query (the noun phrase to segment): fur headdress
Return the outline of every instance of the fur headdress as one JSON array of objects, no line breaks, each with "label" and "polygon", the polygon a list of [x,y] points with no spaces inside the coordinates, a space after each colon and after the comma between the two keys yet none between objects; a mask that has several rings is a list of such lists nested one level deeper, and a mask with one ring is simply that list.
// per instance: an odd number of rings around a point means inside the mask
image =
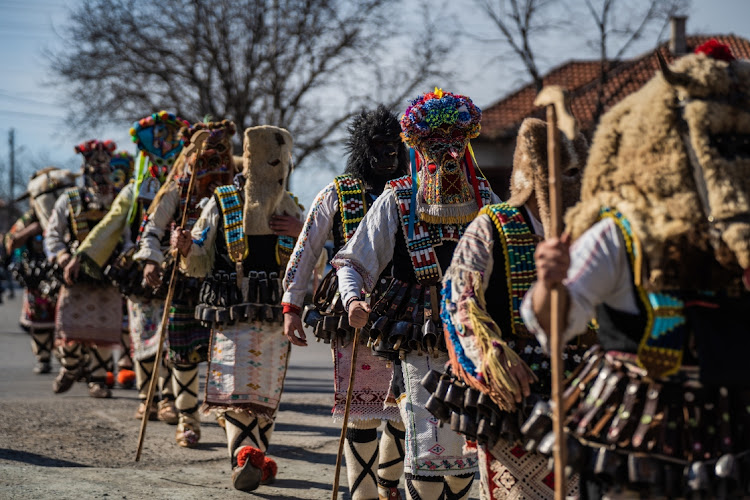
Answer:
[{"label": "fur headdress", "polygon": [[243,154],[245,185],[245,205],[244,222],[246,236],[274,234],[268,223],[272,215],[299,215],[300,209],[286,190],[287,180],[292,168],[292,152],[293,142],[291,134],[286,129],[265,125],[247,128],[244,133]]},{"label": "fur headdress", "polygon": [[[539,210],[540,217],[546,233],[550,225],[547,147],[547,122],[534,118],[527,118],[522,123],[518,134],[510,183],[511,197],[506,201],[510,206],[522,207],[534,193]],[[588,143],[580,131],[572,142],[565,134],[560,134],[561,145],[562,199],[564,209],[573,206],[579,199],[583,167],[586,159]]]},{"label": "fur headdress", "polygon": [[75,186],[76,178],[76,174],[70,171],[61,169],[56,167],[48,167],[34,173],[32,176],[25,193],[19,197],[16,201],[20,201],[29,197],[29,201],[43,229],[46,229],[48,221],[56,201],[65,189]]},{"label": "fur headdress", "polygon": [[378,183],[375,179],[376,174],[374,167],[378,153],[373,147],[373,139],[397,141],[397,165],[396,172],[389,177],[395,178],[406,175],[408,170],[408,161],[406,148],[400,138],[401,130],[397,117],[387,108],[381,104],[374,110],[361,110],[351,121],[348,128],[349,134],[346,145],[348,156],[345,172],[363,181],[373,187]]},{"label": "fur headdress", "polygon": [[[479,207],[475,197],[477,193],[473,162],[467,150],[469,140],[478,136],[480,128],[481,111],[468,97],[443,91],[437,88],[433,92],[420,96],[410,104],[401,119],[402,136],[407,145],[413,148],[419,157],[414,160],[420,164],[419,191],[416,201],[416,209],[422,220],[431,223],[467,223],[476,216]],[[469,170],[468,175],[464,167]]]},{"label": "fur headdress", "polygon": [[594,137],[583,181],[581,202],[567,213],[567,226],[575,238],[598,220],[600,208],[607,206],[618,210],[628,218],[635,236],[642,246],[648,266],[648,286],[655,289],[670,286],[667,270],[675,259],[674,255],[692,248],[710,254],[727,269],[748,269],[750,263],[750,62],[701,53],[682,57],[670,68],[666,67],[640,90],[626,98],[604,115]]}]

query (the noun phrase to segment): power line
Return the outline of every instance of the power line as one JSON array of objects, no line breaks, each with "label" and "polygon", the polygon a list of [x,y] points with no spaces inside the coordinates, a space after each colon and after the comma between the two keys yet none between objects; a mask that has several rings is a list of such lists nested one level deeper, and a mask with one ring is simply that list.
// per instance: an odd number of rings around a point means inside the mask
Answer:
[{"label": "power line", "polygon": [[27,112],[23,112],[10,110],[6,110],[0,109],[0,114],[2,114],[21,117],[21,118],[36,119],[44,119],[48,120],[53,119],[63,119],[66,117],[59,115],[51,115],[39,113]]}]

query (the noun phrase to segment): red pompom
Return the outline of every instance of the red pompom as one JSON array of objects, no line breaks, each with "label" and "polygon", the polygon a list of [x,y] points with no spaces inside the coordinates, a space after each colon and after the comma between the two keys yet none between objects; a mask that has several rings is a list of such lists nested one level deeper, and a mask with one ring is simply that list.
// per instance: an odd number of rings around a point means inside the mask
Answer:
[{"label": "red pompom", "polygon": [[721,43],[714,39],[710,39],[710,40],[696,48],[694,52],[698,54],[702,53],[711,58],[728,62],[732,61],[736,59],[732,53],[730,47],[726,44]]},{"label": "red pompom", "polygon": [[433,174],[436,172],[437,168],[436,164],[434,163],[429,163],[428,165],[428,169],[431,174]]},{"label": "red pompom", "polygon": [[243,467],[248,460],[253,467],[260,469],[263,468],[265,456],[261,450],[250,446],[243,446],[237,454],[237,467]]},{"label": "red pompom", "polygon": [[278,467],[274,460],[266,456],[262,468],[262,473],[261,482],[265,483],[270,479],[275,478],[278,471]]},{"label": "red pompom", "polygon": [[133,385],[136,379],[136,375],[133,370],[125,369],[120,369],[117,374],[117,381],[121,386],[125,387],[129,387]]},{"label": "red pompom", "polygon": [[114,387],[115,381],[114,374],[111,372],[107,372],[105,381],[106,385],[110,388]]}]

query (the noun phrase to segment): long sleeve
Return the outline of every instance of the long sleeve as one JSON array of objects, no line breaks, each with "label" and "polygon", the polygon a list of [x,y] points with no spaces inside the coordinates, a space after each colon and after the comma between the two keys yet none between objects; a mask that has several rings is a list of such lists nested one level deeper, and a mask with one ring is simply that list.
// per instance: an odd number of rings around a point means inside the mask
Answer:
[{"label": "long sleeve", "polygon": [[[564,283],[570,296],[570,305],[566,324],[563,333],[563,341],[567,342],[577,335],[586,331],[588,322],[595,317],[597,305],[604,303],[621,311],[636,314],[638,310],[634,297],[632,280],[625,243],[614,221],[609,218],[605,218],[594,225],[575,241],[571,248],[571,263]],[[529,331],[536,336],[544,350],[548,352],[548,337],[539,324],[532,308],[533,285],[525,297],[521,309],[522,317]]]},{"label": "long sleeve", "polygon": [[161,245],[162,238],[172,222],[180,201],[178,184],[171,180],[170,183],[165,187],[166,191],[152,210],[141,237],[140,246],[134,256],[134,260],[152,261],[161,264],[165,259],[164,251]]},{"label": "long sleeve", "polygon": [[44,234],[44,250],[48,260],[54,261],[59,254],[68,250],[65,238],[68,232],[68,219],[69,215],[68,202],[68,195],[64,192],[55,203]]},{"label": "long sleeve", "polygon": [[283,283],[284,289],[282,304],[301,308],[306,294],[308,283],[321,255],[333,225],[335,213],[338,209],[338,198],[334,183],[331,183],[318,193],[307,215],[302,231],[297,240],[291,257],[287,266]]},{"label": "long sleeve", "polygon": [[130,208],[135,195],[133,182],[123,188],[115,199],[109,211],[87,236],[78,248],[77,253],[84,253],[101,267],[107,262],[128,226],[127,221]]},{"label": "long sleeve", "polygon": [[[458,306],[447,311],[456,330],[458,339],[465,355],[469,358],[475,367],[481,367],[481,351],[471,330],[471,326],[467,316],[467,299],[475,300],[479,307],[487,308],[484,298],[494,266],[493,251],[494,244],[493,233],[493,224],[489,216],[481,214],[467,227],[457,246],[450,265],[443,278],[444,286],[450,286],[450,300]],[[482,300],[476,301],[476,295],[481,285]],[[504,268],[497,271],[504,272]]]},{"label": "long sleeve", "polygon": [[216,199],[213,196],[204,207],[198,220],[193,227],[191,233],[193,240],[193,244],[188,255],[180,260],[180,269],[185,275],[196,277],[205,277],[210,273],[213,267],[215,255],[215,245],[219,223],[220,211],[216,203]]},{"label": "long sleeve", "polygon": [[30,208],[19,218],[14,223],[5,235],[4,238],[3,243],[8,253],[12,252],[11,245],[15,248],[22,246],[31,235],[27,235],[22,242],[14,238],[21,232],[32,224],[39,221],[35,214],[34,210]]},{"label": "long sleeve", "polygon": [[360,297],[363,289],[369,292],[373,289],[377,278],[393,258],[397,231],[401,229],[396,199],[391,189],[387,188],[378,198],[367,213],[353,236],[334,258],[331,263],[336,268],[340,291],[345,305],[353,297]]}]

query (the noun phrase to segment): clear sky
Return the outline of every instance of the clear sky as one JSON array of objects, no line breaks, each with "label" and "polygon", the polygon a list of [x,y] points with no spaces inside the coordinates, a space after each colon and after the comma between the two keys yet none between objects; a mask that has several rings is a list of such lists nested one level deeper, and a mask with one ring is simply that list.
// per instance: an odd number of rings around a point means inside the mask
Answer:
[{"label": "clear sky", "polygon": [[[63,29],[70,7],[76,4],[76,0],[0,0],[0,125],[0,194],[7,193],[8,133],[10,128],[15,128],[16,162],[21,166],[54,164],[76,169],[80,161],[73,151],[74,144],[92,138],[69,129],[64,122],[65,110],[61,105],[61,95],[58,89],[46,83],[50,80],[48,64],[43,55],[44,49],[53,49],[59,42],[59,32]],[[457,41],[458,48],[446,63],[446,67],[453,65],[457,76],[453,82],[447,82],[446,88],[470,96],[480,107],[489,105],[527,80],[514,64],[499,62],[487,63],[492,46],[467,38]],[[708,34],[733,33],[750,39],[750,0],[693,0],[687,25],[688,34],[704,33]],[[579,36],[572,27],[569,33],[562,33],[551,47],[544,47],[540,55],[543,70],[569,59],[581,59],[593,57]],[[315,165],[308,165],[292,176],[292,186],[307,207],[315,194],[333,175],[315,175]],[[449,4],[457,11],[460,25],[465,32],[492,34],[491,28],[483,16],[472,15],[473,1],[463,0]],[[127,132],[131,123],[113,123],[111,127],[97,134],[98,138],[115,140],[120,148],[135,152]],[[632,50],[635,55],[653,47],[653,39]],[[453,23],[454,17],[446,16],[446,22]],[[26,187],[16,187],[17,195]],[[575,18],[562,22],[574,24]],[[344,158],[339,163],[343,170]],[[155,110],[144,110],[144,114]]]}]

